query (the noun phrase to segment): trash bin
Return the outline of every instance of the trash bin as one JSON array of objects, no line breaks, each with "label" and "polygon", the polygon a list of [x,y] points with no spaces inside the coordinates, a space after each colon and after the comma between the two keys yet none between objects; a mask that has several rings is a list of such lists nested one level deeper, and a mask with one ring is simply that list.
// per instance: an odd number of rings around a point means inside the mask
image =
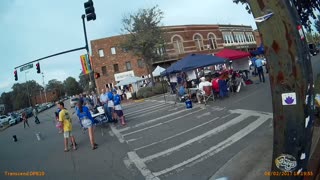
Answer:
[{"label": "trash bin", "polygon": [[189,99],[185,101],[186,107],[187,109],[191,109],[192,107],[192,101]]}]

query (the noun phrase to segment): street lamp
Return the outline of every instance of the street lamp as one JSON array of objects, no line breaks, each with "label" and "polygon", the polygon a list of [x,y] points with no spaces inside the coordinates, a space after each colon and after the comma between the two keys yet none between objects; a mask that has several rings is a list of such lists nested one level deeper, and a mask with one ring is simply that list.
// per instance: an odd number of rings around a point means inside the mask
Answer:
[{"label": "street lamp", "polygon": [[29,73],[29,71],[26,71],[25,74],[25,78],[27,89],[27,94],[29,103],[29,107],[31,107],[31,103],[30,98],[28,85],[27,80],[27,73]]},{"label": "street lamp", "polygon": [[42,73],[43,83],[44,90],[45,100],[47,104],[46,88],[45,85],[44,77],[44,73],[42,71],[41,75]]}]

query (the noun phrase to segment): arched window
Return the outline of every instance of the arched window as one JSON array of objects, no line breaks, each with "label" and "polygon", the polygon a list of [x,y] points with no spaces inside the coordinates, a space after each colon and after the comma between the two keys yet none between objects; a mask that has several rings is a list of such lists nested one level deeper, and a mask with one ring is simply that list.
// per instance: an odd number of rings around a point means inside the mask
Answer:
[{"label": "arched window", "polygon": [[217,47],[216,36],[213,34],[209,34],[208,38],[209,40],[211,50],[212,49],[216,49]]},{"label": "arched window", "polygon": [[181,54],[185,52],[184,51],[183,40],[181,36],[176,36],[178,35],[172,37],[172,42],[175,50],[177,54]]},{"label": "arched window", "polygon": [[197,50],[201,51],[202,49],[203,51],[203,41],[202,37],[198,34],[197,33],[194,37],[195,44],[197,48]]}]

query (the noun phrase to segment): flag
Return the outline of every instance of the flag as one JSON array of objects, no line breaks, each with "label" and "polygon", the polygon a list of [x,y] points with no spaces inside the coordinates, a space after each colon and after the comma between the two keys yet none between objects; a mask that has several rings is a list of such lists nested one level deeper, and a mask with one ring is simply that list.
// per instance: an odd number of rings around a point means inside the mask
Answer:
[{"label": "flag", "polygon": [[86,60],[89,73],[92,71],[91,62],[91,58],[87,53],[86,56]]},{"label": "flag", "polygon": [[81,63],[83,72],[83,74],[88,74],[89,72],[88,66],[86,58],[86,55],[81,55],[80,58]]},{"label": "flag", "polygon": [[259,23],[267,20],[273,16],[274,14],[275,13],[271,12],[267,14],[266,15],[255,18],[255,21]]}]

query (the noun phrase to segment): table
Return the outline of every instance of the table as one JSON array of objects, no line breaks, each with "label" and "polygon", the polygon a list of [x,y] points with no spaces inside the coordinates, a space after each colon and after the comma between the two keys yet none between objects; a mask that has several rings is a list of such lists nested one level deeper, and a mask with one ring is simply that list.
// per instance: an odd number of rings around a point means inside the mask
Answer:
[{"label": "table", "polygon": [[[91,116],[98,121],[99,121],[99,122],[97,125],[100,126],[101,131],[101,135],[104,136],[103,128],[102,125],[106,122],[108,121],[104,121],[105,117],[105,114],[103,109],[101,105],[100,107],[96,108],[98,109],[98,113],[94,114],[92,113],[94,112],[91,112]],[[101,119],[99,120],[98,119],[98,117],[101,117]]]}]

